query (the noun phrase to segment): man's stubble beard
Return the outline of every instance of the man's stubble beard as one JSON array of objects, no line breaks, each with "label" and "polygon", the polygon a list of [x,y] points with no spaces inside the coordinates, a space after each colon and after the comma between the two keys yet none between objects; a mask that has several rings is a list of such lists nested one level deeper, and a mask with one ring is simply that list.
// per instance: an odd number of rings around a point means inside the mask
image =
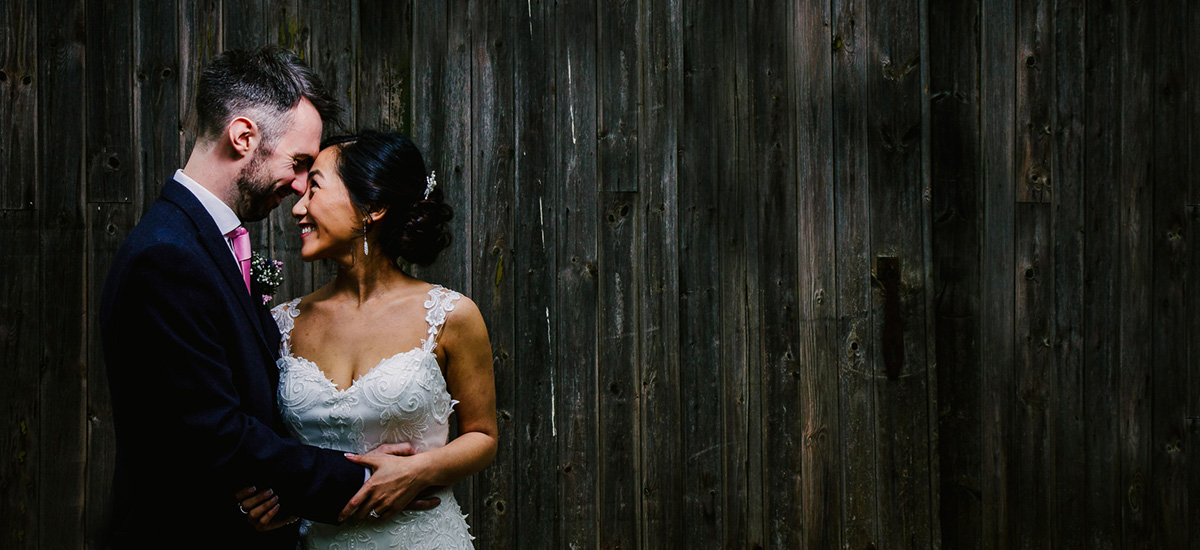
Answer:
[{"label": "man's stubble beard", "polygon": [[235,181],[236,203],[235,211],[240,219],[244,222],[255,222],[266,218],[276,205],[272,204],[272,199],[274,194],[274,183],[265,167],[267,158],[271,152],[260,146],[249,163],[243,167]]}]

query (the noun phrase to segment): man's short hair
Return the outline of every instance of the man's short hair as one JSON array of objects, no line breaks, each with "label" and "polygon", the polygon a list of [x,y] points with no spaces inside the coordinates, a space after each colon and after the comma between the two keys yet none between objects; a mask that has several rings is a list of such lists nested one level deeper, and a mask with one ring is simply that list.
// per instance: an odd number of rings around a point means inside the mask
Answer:
[{"label": "man's short hair", "polygon": [[237,116],[247,116],[260,127],[262,147],[270,150],[275,142],[291,125],[290,111],[305,97],[316,108],[325,126],[338,123],[341,115],[341,106],[329,92],[316,74],[294,53],[281,47],[272,45],[259,48],[253,51],[241,50],[226,51],[214,58],[202,72],[197,85],[195,105],[195,127],[199,138],[214,139],[224,132],[230,122]]}]

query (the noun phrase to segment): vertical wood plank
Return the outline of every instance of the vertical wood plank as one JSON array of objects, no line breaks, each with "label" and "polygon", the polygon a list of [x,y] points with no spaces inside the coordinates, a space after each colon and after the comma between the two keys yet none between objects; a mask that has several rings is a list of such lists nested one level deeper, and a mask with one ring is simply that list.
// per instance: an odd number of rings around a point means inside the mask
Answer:
[{"label": "vertical wood plank", "polygon": [[1012,418],[1016,390],[1014,376],[1014,348],[1015,262],[1013,246],[1015,231],[1016,171],[1015,128],[1016,32],[1014,6],[998,0],[985,0],[981,6],[981,84],[981,119],[982,183],[983,187],[982,256],[988,263],[982,267],[980,286],[982,297],[980,363],[983,367],[981,430],[982,436],[983,507],[982,548],[990,550],[1014,547],[1016,486],[1019,481],[1013,454],[1016,442]]},{"label": "vertical wood plank", "polygon": [[[637,114],[637,175],[638,201],[635,207],[640,217],[643,248],[638,284],[640,351],[639,385],[634,389],[640,400],[640,453],[637,476],[640,492],[640,539],[634,545],[645,548],[687,548],[687,533],[699,533],[702,529],[685,529],[684,517],[692,518],[683,490],[690,465],[698,459],[711,461],[720,455],[710,452],[683,460],[688,438],[681,422],[681,389],[688,379],[702,378],[714,371],[695,363],[685,378],[680,344],[683,327],[681,250],[684,232],[681,228],[681,150],[681,115],[684,105],[684,6],[678,1],[641,3],[638,7],[638,73],[641,83]],[[715,234],[713,225],[706,230]]]},{"label": "vertical wood plank", "polygon": [[563,547],[594,547],[598,545],[598,515],[596,495],[601,481],[599,477],[596,401],[597,397],[598,325],[597,236],[599,229],[597,206],[599,198],[596,180],[596,38],[595,3],[590,0],[558,2],[555,12],[555,85],[558,95],[555,140],[557,144],[554,181],[561,191],[558,200],[557,316],[553,331],[557,335],[556,356],[556,416],[559,428],[558,446],[560,483],[558,510]]},{"label": "vertical wood plank", "polygon": [[1052,547],[1073,550],[1089,548],[1086,542],[1086,469],[1085,422],[1084,333],[1085,313],[1083,295],[1085,280],[1084,262],[1085,218],[1084,200],[1087,190],[1085,183],[1085,38],[1087,31],[1084,2],[1080,0],[1060,0],[1055,3],[1053,15],[1054,59],[1054,128],[1050,178],[1053,197],[1054,289],[1054,391],[1050,411],[1054,433],[1052,508],[1051,517],[1055,518],[1050,540]]},{"label": "vertical wood plank", "polygon": [[1119,7],[1115,2],[1089,2],[1086,7],[1085,141],[1084,194],[1084,277],[1082,299],[1085,312],[1083,361],[1085,366],[1084,384],[1087,389],[1084,405],[1085,430],[1086,526],[1086,547],[1108,550],[1121,547],[1121,515],[1125,494],[1119,482],[1120,460],[1117,452],[1120,418],[1118,412],[1119,379],[1120,307],[1118,290],[1120,269],[1120,214],[1117,199],[1121,192],[1121,126],[1119,122],[1121,99],[1121,35]]},{"label": "vertical wood plank", "polygon": [[870,233],[867,112],[869,97],[866,85],[870,51],[868,40],[870,25],[863,4],[838,0],[833,3],[832,41],[833,65],[834,166],[836,258],[835,263],[837,286],[836,294],[839,386],[839,428],[842,463],[842,544],[851,548],[861,548],[878,544],[876,460],[874,414],[874,374],[871,369],[877,355],[872,338],[869,277],[871,268],[869,253]]},{"label": "vertical wood plank", "polygon": [[514,257],[516,334],[514,368],[522,397],[516,402],[513,439],[518,465],[514,481],[517,499],[512,507],[518,527],[510,544],[515,547],[538,548],[560,548],[557,518],[558,472],[555,380],[556,364],[552,331],[560,314],[556,295],[558,190],[555,167],[555,143],[546,136],[555,136],[556,99],[552,77],[556,56],[552,47],[554,26],[549,5],[540,1],[529,1],[524,13],[518,12],[512,19],[515,148],[514,163],[516,187]]},{"label": "vertical wood plank", "polygon": [[802,418],[793,411],[799,407],[800,391],[798,292],[798,185],[794,154],[796,143],[796,107],[793,85],[791,17],[788,3],[750,4],[747,24],[751,36],[748,73],[750,77],[747,93],[752,124],[749,136],[750,173],[758,185],[758,196],[748,205],[755,221],[754,242],[747,251],[760,263],[752,301],[758,301],[758,333],[751,333],[751,341],[757,343],[751,355],[752,368],[757,367],[762,381],[764,459],[768,546],[795,549],[800,543],[804,519],[799,500],[802,489],[801,476]]},{"label": "vertical wood plank", "polygon": [[39,447],[40,429],[38,404],[42,334],[40,326],[41,268],[39,250],[37,201],[39,178],[38,101],[42,75],[38,73],[39,40],[37,4],[31,0],[7,2],[0,8],[0,31],[7,39],[0,42],[0,159],[6,167],[0,177],[0,238],[5,245],[0,251],[0,271],[18,275],[0,278],[0,363],[6,367],[6,382],[0,389],[0,411],[6,420],[0,433],[0,508],[4,509],[8,527],[0,533],[0,547],[18,549],[35,549],[39,543]]},{"label": "vertical wood plank", "polygon": [[981,197],[980,170],[980,24],[979,3],[948,0],[929,1],[929,27],[931,127],[930,147],[933,224],[931,230],[935,301],[934,313],[938,379],[938,416],[940,476],[940,520],[943,548],[978,549],[981,544],[982,503],[979,496],[982,488],[980,444],[981,369],[980,340]]},{"label": "vertical wood plank", "polygon": [[[19,210],[0,210],[0,236],[6,244],[0,251],[0,269],[21,276],[0,278],[0,360],[6,367],[6,382],[0,389],[0,403],[6,419],[0,441],[0,476],[4,484],[0,493],[0,504],[4,509],[8,528],[0,532],[0,543],[4,548],[21,549],[39,548],[40,530],[44,522],[40,512],[39,491],[46,482],[40,475],[40,442],[42,438],[38,404],[40,369],[44,335],[38,322],[40,318],[42,267],[39,260],[38,211],[31,209]],[[30,168],[29,175],[36,173],[36,168]]]},{"label": "vertical wood plank", "polygon": [[1184,26],[1189,9],[1185,0],[1156,3],[1152,11],[1155,46],[1153,86],[1153,152],[1151,221],[1147,224],[1152,248],[1149,315],[1152,333],[1150,346],[1151,422],[1150,447],[1152,455],[1148,518],[1154,530],[1153,539],[1160,548],[1185,548],[1193,529],[1189,524],[1188,465],[1185,450],[1187,399],[1186,390],[1188,347],[1185,343],[1195,339],[1197,334],[1188,331],[1186,320],[1190,309],[1196,308],[1188,262],[1192,238],[1186,203],[1179,198],[1189,196],[1189,179],[1195,179],[1181,160],[1195,154],[1197,149],[1188,147],[1187,125],[1177,123],[1187,119],[1188,98],[1185,51],[1185,34],[1196,31]]},{"label": "vertical wood plank", "polygon": [[[737,399],[729,402],[726,391],[745,392],[745,371],[730,363],[713,361],[722,353],[722,325],[737,321],[723,318],[722,268],[735,267],[744,251],[722,250],[721,238],[745,238],[740,227],[733,233],[722,227],[720,185],[733,175],[730,157],[737,139],[732,123],[734,103],[725,100],[735,96],[734,77],[722,61],[725,30],[722,22],[730,10],[719,3],[689,1],[683,8],[683,55],[682,116],[679,132],[678,231],[678,347],[679,379],[678,445],[686,460],[676,474],[675,501],[656,494],[652,508],[665,520],[675,514],[687,523],[677,542],[655,522],[647,526],[647,548],[676,544],[683,549],[730,542],[724,531],[726,517],[744,517],[744,509],[728,510],[730,502],[724,493],[736,492],[746,499],[744,470],[723,471],[727,463],[720,448],[734,454],[746,452],[745,428],[736,420]],[[670,396],[670,386],[651,372],[646,372],[647,393],[660,399]],[[657,466],[658,479],[646,472],[648,486],[671,486],[660,479],[674,468]],[[666,59],[647,51],[647,70],[659,70]],[[647,449],[648,460],[663,460],[674,455],[659,456]],[[647,136],[646,150],[657,145]],[[743,393],[740,405],[744,407],[747,400]],[[729,371],[730,383],[721,371]],[[725,200],[737,200],[730,194]]]},{"label": "vertical wood plank", "polygon": [[516,536],[514,478],[517,466],[513,435],[515,407],[519,398],[513,355],[515,350],[514,299],[515,282],[514,259],[514,144],[513,51],[509,36],[512,26],[510,11],[488,3],[473,3],[471,7],[472,141],[470,190],[475,208],[462,214],[472,216],[473,241],[469,246],[475,268],[468,274],[471,282],[470,292],[488,325],[492,348],[500,439],[499,449],[492,464],[474,477],[473,525],[477,545],[481,547],[504,547]]},{"label": "vertical wood plank", "polygon": [[[116,449],[108,382],[103,353],[98,315],[93,314],[87,317],[87,479],[85,504],[86,528],[84,548],[108,548],[111,534],[110,522],[112,513],[112,477],[115,467]],[[100,311],[100,292],[112,261],[125,237],[136,223],[136,206],[130,203],[88,204],[87,219],[89,238],[87,250],[87,312]],[[171,128],[171,135],[177,135],[177,129]]]},{"label": "vertical wood plank", "polygon": [[[178,119],[182,122],[180,142],[180,162],[185,164],[189,157],[196,138],[194,105],[196,87],[202,68],[222,50],[222,37],[221,0],[197,0],[180,5],[178,22],[179,42],[179,61],[180,99]],[[156,189],[153,193],[147,192],[142,210],[143,214],[157,195]]]},{"label": "vertical wood plank", "polygon": [[867,331],[878,353],[867,368],[874,378],[873,389],[875,430],[878,536],[882,546],[898,540],[917,549],[933,546],[930,492],[931,473],[928,363],[926,359],[924,252],[923,234],[924,206],[922,119],[923,86],[921,81],[919,4],[913,0],[868,2],[866,63],[868,68],[867,143],[868,168],[870,241],[869,261],[874,268],[871,322]]},{"label": "vertical wood plank", "polygon": [[[639,310],[640,260],[643,252],[638,191],[638,108],[640,97],[639,52],[637,39],[638,21],[638,2],[597,2],[595,37],[606,45],[594,44],[596,151],[596,177],[600,190],[598,210],[599,222],[598,301],[598,323],[597,356],[598,490],[597,499],[599,547],[603,549],[632,548],[638,545],[638,523],[641,493],[637,465],[640,440],[637,403],[638,381],[638,335],[641,331]],[[668,388],[678,383],[676,378],[660,380]]]},{"label": "vertical wood plank", "polygon": [[[722,199],[718,208],[721,256],[726,259],[721,270],[722,318],[726,320],[721,329],[721,362],[736,367],[727,369],[723,377],[725,441],[734,444],[744,441],[747,450],[743,458],[734,452],[725,457],[725,469],[731,498],[744,505],[745,529],[740,534],[732,521],[726,530],[728,548],[762,548],[767,546],[767,488],[764,476],[764,425],[762,379],[759,368],[752,362],[753,334],[758,333],[759,321],[754,297],[758,270],[754,247],[755,217],[751,215],[755,194],[751,172],[750,125],[743,122],[751,119],[751,102],[746,100],[751,78],[750,47],[725,48],[721,63],[721,74],[726,83],[721,89],[720,99],[723,129],[734,139],[726,142],[730,155],[725,155],[717,193]],[[737,3],[729,3],[721,16],[723,22],[722,35],[733,44],[748,44],[750,35],[749,10]]]},{"label": "vertical wood plank", "polygon": [[1056,182],[1049,179],[1052,144],[1053,81],[1055,62],[1050,1],[1044,0],[1022,0],[1016,4],[1016,96],[1017,202],[1015,216],[1015,271],[1012,275],[1016,296],[1014,313],[1016,402],[1012,404],[1014,433],[1022,435],[1015,441],[1014,474],[1019,481],[1013,498],[1015,543],[1024,547],[1036,547],[1050,541],[1054,492],[1054,449],[1050,409],[1055,406],[1053,385],[1055,333],[1053,320],[1055,267],[1053,251],[1051,207]]},{"label": "vertical wood plank", "polygon": [[800,507],[804,514],[803,548],[841,548],[842,520],[840,512],[845,497],[842,493],[839,446],[841,438],[838,405],[838,384],[836,266],[830,259],[837,256],[834,211],[834,132],[830,1],[804,0],[797,3],[791,18],[796,29],[797,53],[795,80],[797,108],[797,159],[799,214],[799,286],[798,290],[800,335],[799,358],[803,447],[801,462],[802,491]]},{"label": "vertical wood plank", "polygon": [[411,0],[359,0],[359,29],[361,45],[360,53],[357,57],[358,70],[356,88],[356,117],[358,129],[369,128],[398,132],[412,136],[413,116],[411,77],[413,58],[413,6]]},{"label": "vertical wood plank", "polygon": [[138,179],[135,196],[140,199],[156,197],[164,182],[187,162],[180,156],[182,124],[181,71],[180,45],[182,37],[178,27],[180,7],[175,1],[143,1],[137,5],[137,32],[134,46],[137,52],[137,65],[133,92],[137,103],[137,149],[140,153],[137,173]]},{"label": "vertical wood plank", "polygon": [[136,106],[134,98],[135,53],[134,34],[134,3],[89,0],[86,5],[87,36],[85,47],[89,54],[86,66],[86,119],[87,202],[130,202],[137,188],[134,125]]},{"label": "vertical wood plank", "polygon": [[1153,350],[1152,298],[1154,237],[1153,232],[1154,125],[1145,123],[1154,116],[1155,26],[1155,6],[1128,1],[1122,7],[1122,67],[1120,111],[1121,139],[1119,234],[1120,264],[1118,298],[1120,303],[1119,370],[1118,410],[1120,417],[1118,452],[1121,470],[1118,493],[1122,502],[1121,532],[1125,549],[1158,548],[1162,542],[1154,540],[1154,524],[1161,520],[1152,506],[1152,406],[1150,394],[1156,369],[1152,370]]},{"label": "vertical wood plank", "polygon": [[0,175],[0,210],[34,208],[37,192],[36,160],[38,135],[37,84],[38,36],[36,3],[31,0],[13,0],[5,3],[0,9],[0,29],[7,39],[0,41],[0,125],[0,160],[6,168]]},{"label": "vertical wood plank", "polygon": [[[1195,151],[1200,145],[1200,67],[1200,53],[1196,53],[1200,45],[1200,34],[1193,32],[1186,35],[1187,104],[1191,107],[1186,113],[1189,151]],[[1200,347],[1193,338],[1189,338],[1187,375],[1189,399],[1186,412],[1188,432],[1184,449],[1200,449]],[[1189,509],[1188,524],[1194,526],[1200,525],[1200,507],[1194,504],[1200,502],[1200,459],[1192,458],[1188,463],[1188,487]],[[1200,181],[1192,177],[1188,195],[1188,227],[1194,240],[1200,233]],[[1200,247],[1192,244],[1189,251],[1189,273],[1200,273]],[[1200,308],[1189,307],[1188,326],[1189,334],[1196,334],[1200,327]],[[1200,9],[1190,9],[1187,15],[1186,24],[1189,29],[1200,28]],[[1189,154],[1188,174],[1195,174],[1200,168],[1200,162],[1197,155]],[[1200,532],[1192,531],[1189,549],[1200,549]]]},{"label": "vertical wood plank", "polygon": [[[598,320],[597,359],[596,382],[597,478],[598,492],[596,496],[598,545],[602,549],[633,548],[637,546],[640,497],[637,461],[640,438],[636,397],[639,386],[637,336],[640,332],[639,305],[641,237],[636,193],[601,190],[599,194],[599,228],[598,295],[597,300]],[[598,146],[597,165],[603,168],[606,152]],[[657,381],[671,391],[678,380],[665,379]],[[631,165],[633,174],[620,174],[619,178],[636,180],[636,165]],[[602,174],[598,179],[602,185],[606,178]]]},{"label": "vertical wood plank", "polygon": [[39,107],[41,173],[55,184],[39,186],[39,227],[41,267],[40,324],[45,340],[40,359],[39,402],[48,406],[41,407],[37,425],[29,428],[40,433],[40,447],[30,459],[39,461],[37,522],[42,526],[37,539],[44,548],[77,548],[83,544],[85,529],[83,518],[86,450],[85,415],[87,374],[85,276],[87,234],[84,213],[86,149],[85,134],[78,130],[79,121],[86,119],[86,78],[84,62],[86,36],[85,3],[81,0],[39,2],[38,21],[56,21],[55,25],[39,25],[40,88]]}]

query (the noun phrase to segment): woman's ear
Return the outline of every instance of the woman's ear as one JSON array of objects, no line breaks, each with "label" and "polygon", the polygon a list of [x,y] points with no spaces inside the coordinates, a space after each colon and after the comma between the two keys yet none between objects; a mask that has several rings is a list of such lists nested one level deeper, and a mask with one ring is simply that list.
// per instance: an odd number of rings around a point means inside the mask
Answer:
[{"label": "woman's ear", "polygon": [[367,215],[369,218],[371,223],[375,223],[379,221],[383,218],[387,211],[387,207],[375,207],[370,210]]}]

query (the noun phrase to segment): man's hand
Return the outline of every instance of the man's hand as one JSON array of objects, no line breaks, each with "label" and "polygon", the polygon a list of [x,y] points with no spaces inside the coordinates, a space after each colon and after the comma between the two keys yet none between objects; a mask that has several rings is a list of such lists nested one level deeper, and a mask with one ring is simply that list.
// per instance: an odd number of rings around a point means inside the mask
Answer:
[{"label": "man's hand", "polygon": [[[402,509],[410,511],[420,511],[432,509],[440,505],[440,497],[431,496],[445,487],[441,486],[430,486],[417,493],[417,495]],[[379,457],[384,456],[412,456],[417,454],[411,443],[406,442],[391,444],[383,444],[369,451],[365,456]],[[353,510],[348,513],[344,510],[342,515],[347,517],[352,514]],[[381,510],[376,510],[377,514],[382,514]]]},{"label": "man's hand", "polygon": [[274,495],[270,488],[259,492],[253,486],[242,489],[235,494],[235,498],[239,501],[239,507],[247,516],[248,521],[257,531],[264,532],[280,528],[297,520],[296,516],[284,515],[279,515],[280,508],[278,496]]}]

